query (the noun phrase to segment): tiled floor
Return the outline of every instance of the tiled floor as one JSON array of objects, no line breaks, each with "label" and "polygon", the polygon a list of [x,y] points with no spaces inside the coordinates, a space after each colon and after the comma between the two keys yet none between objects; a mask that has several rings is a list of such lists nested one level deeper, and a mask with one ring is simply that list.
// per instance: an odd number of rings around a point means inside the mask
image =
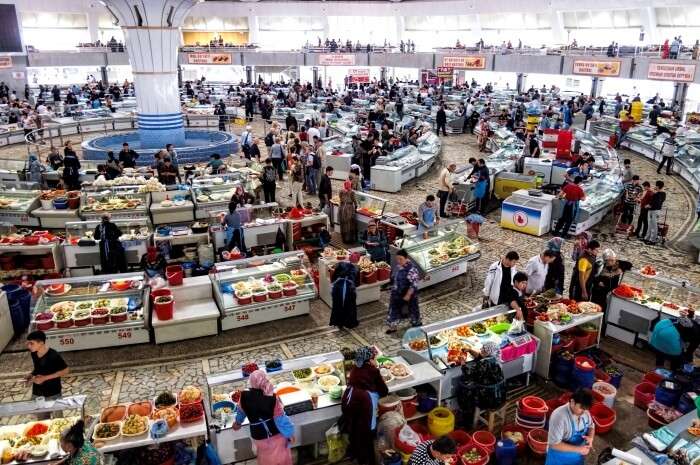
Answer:
[{"label": "tiled floor", "polygon": [[[90,395],[95,408],[109,403],[151,398],[162,390],[176,390],[187,384],[203,384],[205,374],[229,370],[249,361],[302,356],[368,343],[376,344],[386,353],[395,353],[400,347],[399,336],[385,336],[383,324],[386,312],[387,293],[383,292],[381,301],[363,306],[360,310],[360,326],[354,330],[341,332],[327,326],[329,309],[321,300],[313,301],[310,315],[254,326],[212,337],[156,346],[146,345],[123,348],[67,353],[66,358],[74,373],[65,380],[65,391]],[[634,170],[645,180],[664,179],[667,183],[670,232],[671,240],[666,247],[649,247],[640,242],[612,236],[612,221],[609,216],[592,230],[605,246],[616,251],[621,258],[632,260],[637,265],[652,263],[665,274],[700,282],[700,266],[693,263],[693,256],[688,245],[683,241],[695,209],[696,197],[681,178],[656,175],[652,162],[633,154],[625,153],[621,156],[632,158]],[[423,322],[429,323],[464,313],[480,302],[480,288],[486,268],[502,254],[511,249],[518,251],[524,260],[540,251],[549,237],[537,238],[502,229],[498,225],[499,211],[495,210],[488,217],[489,221],[481,228],[482,258],[476,262],[475,271],[476,286],[468,287],[466,277],[459,277],[425,290],[420,295]],[[474,138],[469,136],[450,136],[445,139],[440,163],[420,179],[406,184],[399,194],[376,193],[388,200],[387,211],[416,209],[427,193],[434,193],[440,166],[452,161],[463,165],[469,156],[478,156]],[[22,344],[18,343],[0,355],[0,401],[27,399],[31,393],[20,379],[31,367],[30,359],[22,350]],[[645,420],[630,406],[626,406],[621,417],[631,424],[635,421],[643,425]],[[643,368],[648,359],[644,353],[630,356],[626,350],[625,362]],[[624,432],[611,434],[608,441],[622,446],[629,433],[625,428]],[[626,380],[622,402],[628,402],[629,386]],[[0,159],[9,155],[13,149],[0,149]],[[570,253],[570,244],[565,247],[565,257]],[[630,370],[630,376],[640,375],[634,370]]]}]

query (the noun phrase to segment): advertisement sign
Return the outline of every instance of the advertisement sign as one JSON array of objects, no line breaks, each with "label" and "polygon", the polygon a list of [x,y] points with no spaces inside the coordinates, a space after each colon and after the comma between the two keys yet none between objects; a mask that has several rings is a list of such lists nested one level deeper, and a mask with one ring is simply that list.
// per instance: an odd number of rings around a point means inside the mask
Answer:
[{"label": "advertisement sign", "polygon": [[501,220],[501,227],[533,235],[539,235],[539,226],[541,219],[541,212],[536,209],[504,202],[502,205]]},{"label": "advertisement sign", "polygon": [[434,85],[438,84],[438,78],[436,74],[433,70],[421,70],[421,84],[426,85]]},{"label": "advertisement sign", "polygon": [[457,69],[485,69],[486,65],[486,60],[484,56],[444,56],[442,62],[442,67],[447,67]]},{"label": "advertisement sign", "polygon": [[451,80],[453,79],[454,69],[450,67],[437,67],[437,75],[440,79],[447,80]]},{"label": "advertisement sign", "polygon": [[588,60],[577,60],[579,59],[573,61],[573,74],[581,75],[598,76],[616,77],[620,75],[621,67],[621,60],[608,60],[604,61]]},{"label": "advertisement sign", "polygon": [[16,80],[21,80],[25,79],[25,73],[22,71],[16,71],[12,72],[12,78]]},{"label": "advertisement sign", "polygon": [[0,69],[10,68],[13,66],[12,57],[10,56],[0,56]]},{"label": "advertisement sign", "polygon": [[318,58],[318,64],[322,66],[351,66],[355,65],[355,54],[320,54]]},{"label": "advertisement sign", "polygon": [[667,63],[649,63],[648,73],[647,78],[651,80],[659,80],[679,82],[693,82],[695,78],[696,64],[679,64],[665,62]]},{"label": "advertisement sign", "polygon": [[227,53],[209,53],[203,52],[201,53],[188,53],[187,56],[189,64],[222,65],[228,65],[232,64],[232,59],[231,54]]},{"label": "advertisement sign", "polygon": [[370,83],[370,73],[368,68],[349,68],[348,73],[349,83]]}]

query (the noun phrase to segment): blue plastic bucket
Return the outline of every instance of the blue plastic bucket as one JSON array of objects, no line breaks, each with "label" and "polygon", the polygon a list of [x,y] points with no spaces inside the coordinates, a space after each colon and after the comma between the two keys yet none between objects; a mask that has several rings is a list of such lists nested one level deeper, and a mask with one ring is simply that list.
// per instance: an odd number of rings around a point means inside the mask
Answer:
[{"label": "blue plastic bucket", "polygon": [[661,382],[660,382],[655,391],[655,400],[664,405],[671,407],[675,407],[679,400],[682,393],[681,385],[673,381],[666,380]]},{"label": "blue plastic bucket", "polygon": [[498,465],[512,465],[515,461],[517,454],[517,447],[515,443],[510,439],[501,439],[496,444],[495,453],[496,461]]}]

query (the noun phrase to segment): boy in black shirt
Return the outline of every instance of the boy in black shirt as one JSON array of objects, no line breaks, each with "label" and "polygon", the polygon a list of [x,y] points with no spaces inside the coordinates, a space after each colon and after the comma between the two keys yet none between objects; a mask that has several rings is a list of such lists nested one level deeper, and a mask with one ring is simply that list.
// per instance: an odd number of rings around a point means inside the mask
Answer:
[{"label": "boy in black shirt", "polygon": [[55,399],[60,397],[62,389],[61,382],[61,377],[66,376],[69,372],[69,368],[58,352],[50,348],[46,344],[46,334],[41,331],[33,331],[27,337],[27,347],[30,352],[34,368],[31,373],[27,375],[26,380],[32,383],[32,397],[43,397],[46,399]]}]

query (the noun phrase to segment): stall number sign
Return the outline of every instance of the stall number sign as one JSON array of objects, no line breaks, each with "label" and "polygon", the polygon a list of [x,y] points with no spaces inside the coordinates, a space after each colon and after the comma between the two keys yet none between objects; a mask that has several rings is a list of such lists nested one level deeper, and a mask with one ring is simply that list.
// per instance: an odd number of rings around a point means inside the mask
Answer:
[{"label": "stall number sign", "polygon": [[649,66],[647,78],[651,80],[659,80],[679,82],[693,82],[695,78],[696,64],[678,64],[666,62],[667,63],[650,63]]},{"label": "stall number sign", "polygon": [[79,350],[94,347],[114,346],[148,342],[148,331],[144,328],[116,328],[112,329],[78,332],[71,334],[53,336],[49,334],[49,339],[59,351]]},{"label": "stall number sign", "polygon": [[323,66],[355,66],[355,54],[320,54],[318,58],[318,65]]},{"label": "stall number sign", "polygon": [[226,65],[230,65],[232,62],[231,54],[227,53],[190,53],[186,56],[188,56],[188,64]]},{"label": "stall number sign", "polygon": [[444,56],[442,60],[442,68],[467,69],[485,69],[486,65],[486,60],[484,56],[469,56],[466,55],[462,56]]},{"label": "stall number sign", "polygon": [[617,60],[596,61],[594,60],[574,60],[572,74],[595,76],[607,76],[614,77],[620,75],[621,65],[621,61]]},{"label": "stall number sign", "polygon": [[370,74],[368,68],[350,68],[348,71],[349,83],[370,83]]}]

